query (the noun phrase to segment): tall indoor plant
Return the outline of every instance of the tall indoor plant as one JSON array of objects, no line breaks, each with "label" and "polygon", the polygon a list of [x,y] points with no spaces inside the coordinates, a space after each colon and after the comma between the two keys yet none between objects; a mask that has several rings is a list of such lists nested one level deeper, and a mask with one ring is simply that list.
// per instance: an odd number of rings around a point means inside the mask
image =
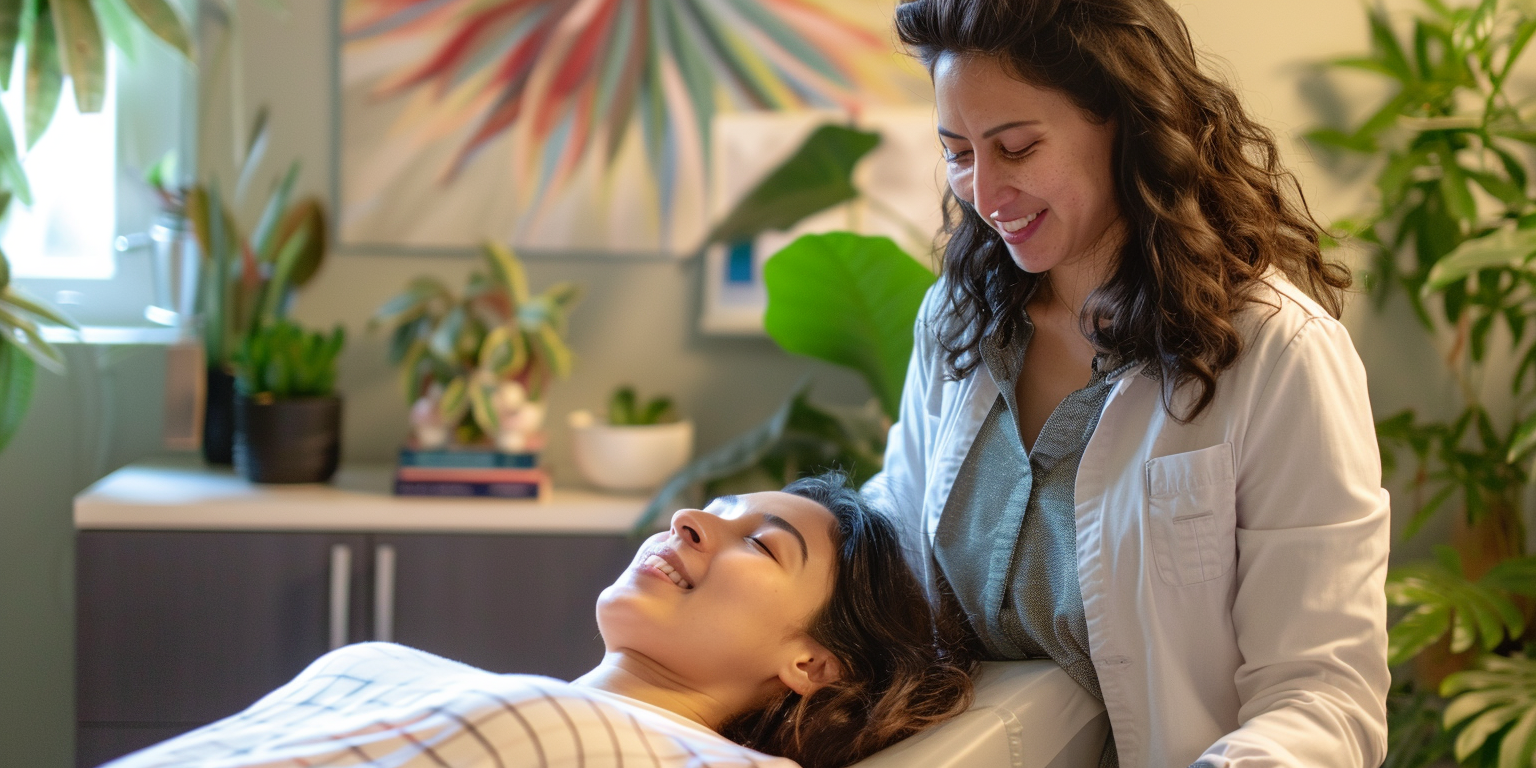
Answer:
[{"label": "tall indoor plant", "polygon": [[204,256],[200,303],[205,360],[207,365],[207,401],[202,442],[205,459],[214,464],[231,464],[235,434],[233,356],[251,335],[285,318],[295,291],[314,277],[326,259],[327,245],[325,208],[317,197],[293,198],[300,165],[295,161],[281,180],[275,184],[253,226],[242,235],[217,183],[196,185],[181,192],[182,206]]},{"label": "tall indoor plant", "polygon": [[[11,116],[0,106],[0,218],[14,199],[30,205],[32,196],[21,161],[25,148],[30,148],[45,133],[57,108],[67,76],[78,111],[86,114],[102,109],[107,89],[106,40],[124,46],[140,25],[185,56],[190,56],[190,37],[185,23],[165,0],[0,0],[0,89],[23,88],[24,114]],[[41,337],[38,321],[74,327],[63,315],[34,298],[25,296],[10,283],[10,269],[5,254],[0,253],[0,451],[15,433],[29,405],[37,366],[61,372],[64,358]],[[13,66],[21,62],[20,77],[13,78]],[[17,144],[18,131],[23,136],[24,148]]]},{"label": "tall indoor plant", "polygon": [[[1438,0],[1426,0],[1401,30],[1379,6],[1369,9],[1371,52],[1331,63],[1385,78],[1391,89],[1386,99],[1358,126],[1321,128],[1307,135],[1320,152],[1365,155],[1375,161],[1375,205],[1340,228],[1371,252],[1370,288],[1378,302],[1405,300],[1440,352],[1460,396],[1455,415],[1443,422],[1405,410],[1378,422],[1384,467],[1392,473],[1406,452],[1414,511],[1402,535],[1413,538],[1437,514],[1453,514],[1453,539],[1435,547],[1433,560],[1397,566],[1388,573],[1387,596],[1396,609],[1389,635],[1389,660],[1396,672],[1390,700],[1389,766],[1417,766],[1451,757],[1465,765],[1529,766],[1536,745],[1536,639],[1530,598],[1536,597],[1536,560],[1527,556],[1524,501],[1536,445],[1536,367],[1536,203],[1530,189],[1530,160],[1536,132],[1525,94],[1511,92],[1511,75],[1536,30],[1536,16],[1519,3],[1490,0],[1452,7]],[[1511,395],[1509,407],[1490,406],[1501,387]]]}]

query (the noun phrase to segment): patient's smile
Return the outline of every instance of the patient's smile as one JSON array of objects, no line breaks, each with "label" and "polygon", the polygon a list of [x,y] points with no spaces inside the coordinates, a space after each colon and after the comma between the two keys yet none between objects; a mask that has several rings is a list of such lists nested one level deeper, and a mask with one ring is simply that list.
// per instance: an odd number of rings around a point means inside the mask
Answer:
[{"label": "patient's smile", "polygon": [[659,572],[678,586],[686,590],[694,588],[692,583],[687,579],[665,559],[654,553],[647,555],[641,564]]}]

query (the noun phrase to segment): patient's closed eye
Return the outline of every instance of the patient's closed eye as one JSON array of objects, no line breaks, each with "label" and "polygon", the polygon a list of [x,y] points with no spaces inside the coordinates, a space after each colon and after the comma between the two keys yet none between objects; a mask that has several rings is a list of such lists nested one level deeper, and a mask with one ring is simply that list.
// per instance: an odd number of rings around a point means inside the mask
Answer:
[{"label": "patient's closed eye", "polygon": [[760,537],[748,537],[747,540],[753,543],[765,553],[777,562],[779,560],[777,556],[770,547],[768,547]]}]

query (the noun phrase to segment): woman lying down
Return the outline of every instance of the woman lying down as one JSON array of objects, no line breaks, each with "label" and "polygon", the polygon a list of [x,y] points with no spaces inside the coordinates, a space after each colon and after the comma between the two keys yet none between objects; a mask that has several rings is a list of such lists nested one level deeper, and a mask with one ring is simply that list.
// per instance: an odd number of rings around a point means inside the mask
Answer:
[{"label": "woman lying down", "polygon": [[907,568],[892,523],[869,510],[838,474],[798,480],[781,491],[717,499],[705,509],[676,512],[670,530],[647,539],[626,571],[598,597],[597,618],[607,652],[599,666],[571,683],[539,676],[494,674],[398,645],[370,643],[344,647],[322,657],[292,681],[240,713],[114,762],[111,768],[301,766],[564,766],[661,768],[692,766],[828,767],[846,765],[963,710],[972,696],[967,666],[935,643],[935,625],[918,582]]}]

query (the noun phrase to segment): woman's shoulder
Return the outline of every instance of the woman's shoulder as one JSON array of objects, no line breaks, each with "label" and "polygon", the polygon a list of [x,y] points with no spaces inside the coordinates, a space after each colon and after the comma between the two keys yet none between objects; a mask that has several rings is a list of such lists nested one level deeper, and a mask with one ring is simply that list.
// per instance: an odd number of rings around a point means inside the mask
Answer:
[{"label": "woman's shoulder", "polygon": [[1332,351],[1342,343],[1353,349],[1345,326],[1308,294],[1278,271],[1272,269],[1254,288],[1247,303],[1232,321],[1243,337],[1243,356],[1238,365],[1253,365],[1272,360],[1293,348],[1327,347]]}]

